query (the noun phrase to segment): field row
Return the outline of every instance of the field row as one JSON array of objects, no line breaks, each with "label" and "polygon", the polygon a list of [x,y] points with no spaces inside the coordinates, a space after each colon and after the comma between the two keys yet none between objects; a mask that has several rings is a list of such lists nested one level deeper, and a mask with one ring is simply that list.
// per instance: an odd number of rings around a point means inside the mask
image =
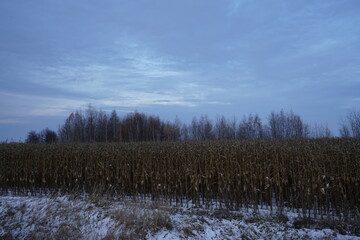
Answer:
[{"label": "field row", "polygon": [[339,217],[357,217],[360,209],[360,139],[327,139],[309,140],[302,140],[206,141],[104,144],[0,144],[0,187],[3,192],[44,191],[77,192],[107,194],[118,196],[139,196],[165,200],[173,203],[184,204],[184,201],[192,201],[193,204],[208,207],[214,205],[233,209],[262,206],[298,209],[305,215],[311,212],[322,216],[335,215]]}]

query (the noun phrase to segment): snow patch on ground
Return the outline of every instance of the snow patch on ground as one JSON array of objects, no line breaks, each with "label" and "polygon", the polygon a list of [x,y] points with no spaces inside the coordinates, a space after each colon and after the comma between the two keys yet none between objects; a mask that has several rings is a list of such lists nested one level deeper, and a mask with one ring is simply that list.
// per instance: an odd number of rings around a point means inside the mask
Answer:
[{"label": "snow patch on ground", "polygon": [[256,214],[246,211],[204,210],[206,209],[177,207],[151,202],[136,202],[127,200],[117,201],[112,201],[101,199],[74,199],[68,196],[56,197],[32,197],[10,196],[0,196],[0,239],[120,239],[210,239],[360,239],[360,237],[347,235],[342,235],[337,231],[330,229],[313,229],[307,228],[295,229],[293,223],[297,216],[295,213],[286,213],[284,218],[280,219],[266,210],[261,210]]}]

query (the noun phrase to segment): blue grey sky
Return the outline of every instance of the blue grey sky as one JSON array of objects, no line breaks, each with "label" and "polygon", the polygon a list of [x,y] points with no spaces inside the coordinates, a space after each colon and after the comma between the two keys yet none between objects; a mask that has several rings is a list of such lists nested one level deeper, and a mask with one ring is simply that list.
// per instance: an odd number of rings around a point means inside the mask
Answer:
[{"label": "blue grey sky", "polygon": [[161,0],[97,0],[31,0],[0,0],[0,140],[24,140],[28,131],[49,127],[56,130],[71,112],[89,104],[107,111],[116,109],[120,116],[134,110],[156,115],[171,121],[177,116],[186,123],[195,115],[207,114],[214,120],[218,114],[241,119],[244,114],[258,113],[265,123],[271,111],[292,110],[310,124],[326,124],[337,134],[338,125],[347,112],[360,107],[360,1],[356,0],[272,0],[217,0],[183,0],[179,1]]}]

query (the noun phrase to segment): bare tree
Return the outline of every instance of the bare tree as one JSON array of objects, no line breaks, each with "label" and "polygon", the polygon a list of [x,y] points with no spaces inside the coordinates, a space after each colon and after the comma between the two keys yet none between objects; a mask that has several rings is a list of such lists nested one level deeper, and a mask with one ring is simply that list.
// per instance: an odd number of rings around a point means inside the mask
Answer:
[{"label": "bare tree", "polygon": [[239,133],[238,135],[240,139],[260,139],[264,137],[263,128],[260,117],[258,115],[254,115],[254,117],[251,113],[248,117],[244,116],[242,120],[239,125]]},{"label": "bare tree", "polygon": [[360,111],[358,111],[354,110],[354,111],[348,113],[346,117],[346,120],[342,123],[339,131],[340,131],[341,138],[342,137],[353,137],[357,138],[360,137]]},{"label": "bare tree", "polygon": [[151,116],[149,116],[147,122],[147,140],[152,141],[160,141],[161,139],[161,125],[162,125],[160,120],[159,117]]},{"label": "bare tree", "polygon": [[194,140],[200,140],[200,135],[199,124],[195,115],[192,120],[190,128],[191,134],[191,138]]},{"label": "bare tree", "polygon": [[229,121],[223,116],[219,118],[217,118],[215,126],[215,131],[216,139],[231,139],[235,138],[236,134],[236,120],[234,119],[233,121]]},{"label": "bare tree", "polygon": [[[201,115],[198,121],[195,115],[190,125],[182,124],[178,117],[172,122],[163,122],[156,116],[148,116],[142,113],[136,111],[128,114],[123,118],[119,118],[114,109],[109,116],[102,110],[98,111],[89,104],[84,115],[80,110],[70,114],[63,125],[59,129],[58,136],[61,142],[86,142],[141,141],[182,140],[194,139],[194,140],[217,139],[257,139],[266,138],[281,139],[296,138],[319,137],[328,137],[332,136],[330,128],[316,125],[314,129],[304,123],[302,119],[291,111],[270,112],[268,124],[262,124],[260,117],[252,114],[243,117],[242,121],[238,124],[236,118],[231,119],[227,119],[223,116],[217,118],[214,124],[206,115]],[[348,115],[347,120],[342,126],[340,130],[341,136],[360,136],[360,114],[355,112]]]},{"label": "bare tree", "polygon": [[41,131],[39,135],[41,140],[40,141],[44,143],[56,143],[58,141],[58,137],[55,131],[50,130],[49,128],[45,128],[45,129]]},{"label": "bare tree", "polygon": [[59,128],[58,134],[62,142],[73,142],[74,140],[73,123],[74,113],[71,113],[67,119],[66,120],[64,125]]},{"label": "bare tree", "polygon": [[162,136],[162,140],[169,141],[175,141],[179,140],[180,134],[180,130],[173,124],[169,122],[163,124]]},{"label": "bare tree", "polygon": [[328,127],[327,125],[323,125],[315,124],[313,128],[312,129],[310,136],[313,138],[331,138],[333,136],[331,131]]},{"label": "bare tree", "polygon": [[79,111],[74,112],[76,113],[71,113],[67,119],[66,120],[64,125],[59,128],[58,135],[60,139],[60,141],[65,142],[81,142],[85,141],[85,120],[81,112]]},{"label": "bare tree", "polygon": [[107,133],[108,141],[112,142],[116,142],[120,141],[120,136],[119,138],[120,132],[120,120],[115,110],[114,109],[111,113],[111,114],[107,123]]},{"label": "bare tree", "polygon": [[41,139],[40,135],[34,131],[30,131],[27,136],[26,143],[40,143],[40,139]]},{"label": "bare tree", "polygon": [[281,110],[280,113],[271,112],[269,119],[269,126],[270,134],[271,138],[276,139],[280,139],[285,138],[285,115],[283,110]]},{"label": "bare tree", "polygon": [[352,136],[358,138],[356,137],[360,137],[360,111],[352,111],[348,116],[348,120],[350,124],[351,128]]},{"label": "bare tree", "polygon": [[181,139],[181,130],[182,124],[180,118],[177,116],[176,115],[173,126],[174,127],[175,141],[177,141]]},{"label": "bare tree", "polygon": [[302,119],[291,111],[290,113],[286,113],[282,110],[278,113],[272,112],[269,117],[269,124],[268,128],[270,132],[269,134],[271,138],[278,139],[301,138],[307,137],[309,131],[307,125],[303,123]]},{"label": "bare tree", "polygon": [[349,130],[348,126],[347,126],[344,124],[342,124],[339,130],[340,134],[341,137],[344,138],[350,138],[351,136],[350,130]]},{"label": "bare tree", "polygon": [[238,126],[236,117],[234,116],[232,119],[228,120],[229,135],[230,139],[236,139],[238,134]]},{"label": "bare tree", "polygon": [[186,141],[190,139],[190,133],[189,128],[185,123],[183,124],[182,124],[180,132],[181,133],[180,137],[181,135],[180,139]]},{"label": "bare tree", "polygon": [[212,139],[214,138],[213,129],[213,125],[211,119],[210,121],[207,115],[201,115],[200,119],[198,123],[198,129],[199,139],[204,140],[208,139]]},{"label": "bare tree", "polygon": [[94,142],[95,140],[96,121],[97,117],[97,110],[90,104],[89,104],[87,109],[86,110],[85,124],[86,132],[86,140],[89,142]]},{"label": "bare tree", "polygon": [[97,112],[96,125],[95,129],[96,131],[95,137],[96,135],[96,142],[107,142],[108,140],[107,136],[108,132],[107,130],[108,122],[108,117],[104,111],[101,110]]},{"label": "bare tree", "polygon": [[136,111],[133,113],[129,113],[123,120],[121,125],[122,137],[124,141],[146,141],[148,136],[147,129],[148,131],[147,123],[147,119],[146,115]]}]

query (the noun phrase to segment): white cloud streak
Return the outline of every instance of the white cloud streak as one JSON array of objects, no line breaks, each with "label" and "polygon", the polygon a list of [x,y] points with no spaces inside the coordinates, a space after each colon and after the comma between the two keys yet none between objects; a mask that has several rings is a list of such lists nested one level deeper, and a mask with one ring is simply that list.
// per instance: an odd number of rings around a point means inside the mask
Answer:
[{"label": "white cloud streak", "polygon": [[[124,53],[115,51],[110,58],[115,60],[113,62],[89,59],[88,57],[83,59],[67,59],[63,61],[61,65],[48,67],[34,72],[31,81],[37,84],[54,89],[65,91],[74,95],[78,94],[84,96],[82,98],[91,99],[91,103],[111,106],[126,107],[133,107],[149,105],[169,105],[191,107],[214,102],[208,99],[212,94],[221,91],[221,88],[197,83],[192,81],[200,78],[197,73],[184,70],[181,70],[181,61],[176,61],[169,57],[165,57],[151,52],[147,50],[133,50],[131,48]],[[102,56],[107,60],[108,56]],[[34,114],[42,112],[34,111]]]},{"label": "white cloud streak", "polygon": [[11,118],[7,118],[3,119],[0,119],[0,124],[18,124],[27,123],[27,121],[21,119]]},{"label": "white cloud streak", "polygon": [[[0,98],[1,102],[0,106],[2,110],[0,114],[0,119],[18,119],[19,117],[32,116],[65,116],[71,111],[80,106],[84,106],[88,103],[85,101],[69,99],[61,97],[47,97],[37,96],[29,94],[23,94],[0,91]],[[11,115],[11,118],[6,117]],[[23,120],[17,120],[18,122]]]}]

